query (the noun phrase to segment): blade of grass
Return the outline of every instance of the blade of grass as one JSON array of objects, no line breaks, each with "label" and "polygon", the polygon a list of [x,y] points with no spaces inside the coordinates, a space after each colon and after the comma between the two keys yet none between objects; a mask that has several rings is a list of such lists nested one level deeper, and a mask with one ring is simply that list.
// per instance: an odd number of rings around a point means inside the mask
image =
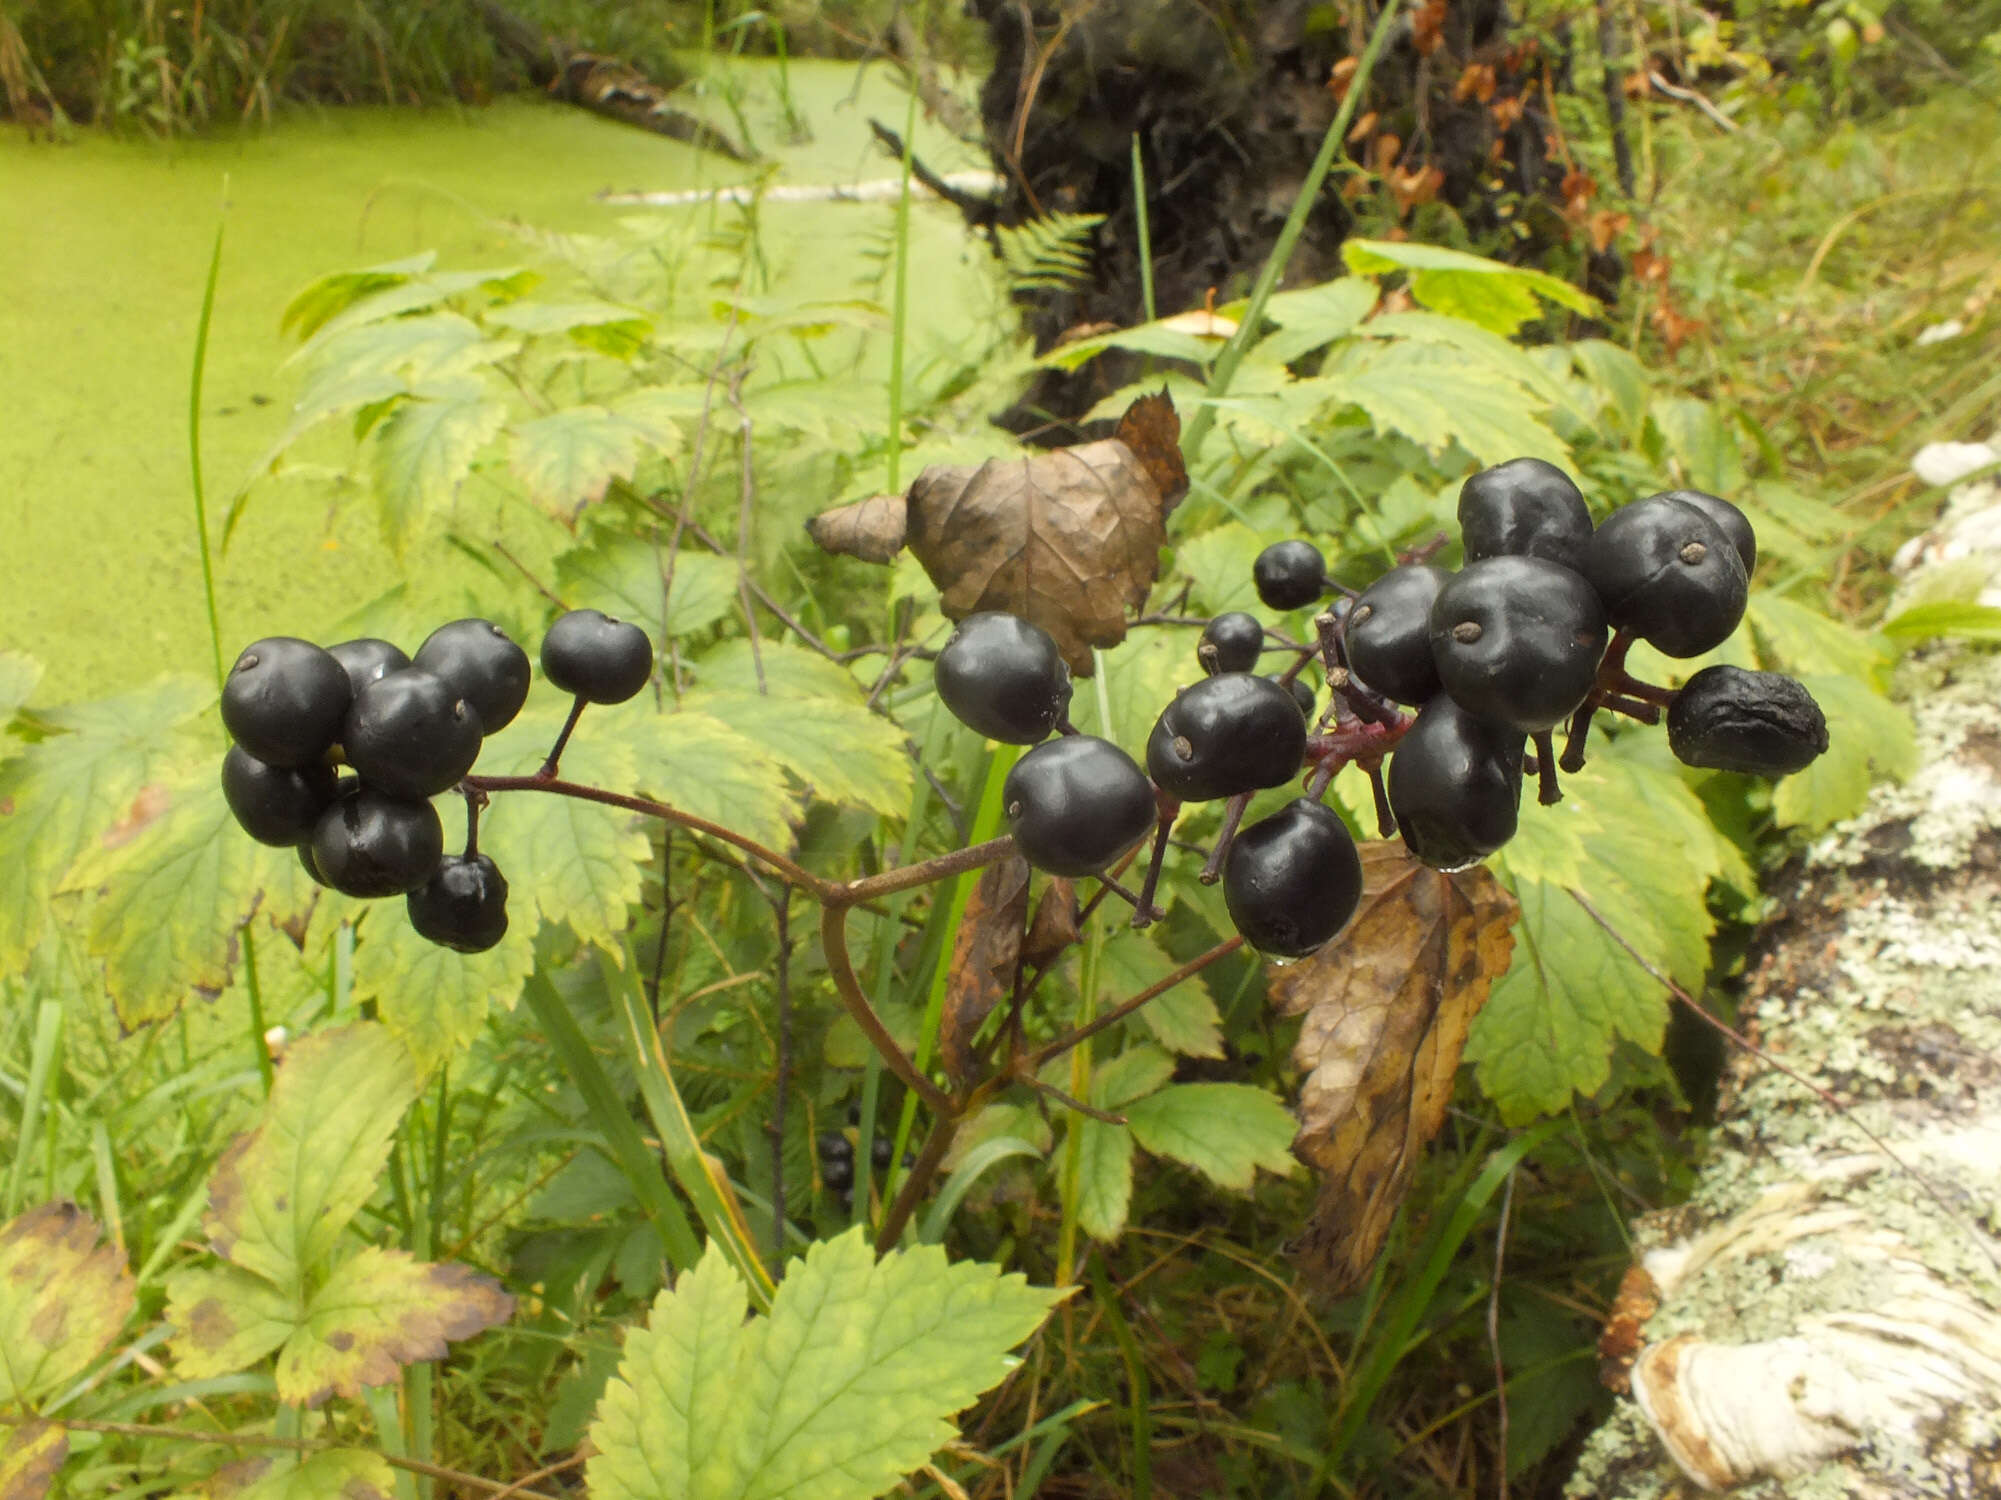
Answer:
[{"label": "blade of grass", "polygon": [[1152,1430],[1149,1382],[1139,1346],[1118,1304],[1118,1293],[1112,1284],[1101,1254],[1091,1257],[1091,1277],[1097,1303],[1118,1346],[1127,1376],[1132,1455],[1129,1471],[1132,1500],[1150,1500],[1152,1492],[1151,1479]]},{"label": "blade of grass", "polygon": [[[908,306],[909,241],[913,147],[919,94],[913,78],[908,98],[902,136],[903,147],[899,169],[900,185],[895,215],[888,423],[887,490],[892,493],[900,489],[904,391],[904,353]],[[916,21],[916,34],[921,37],[928,34],[932,0],[925,0]]]},{"label": "blade of grass", "polygon": [[1149,324],[1157,319],[1154,280],[1151,259],[1150,225],[1140,136],[1136,131],[1131,138],[1131,164],[1143,311]]},{"label": "blade of grass", "polygon": [[7,1184],[5,1217],[11,1219],[21,1211],[23,1184],[36,1146],[46,1098],[52,1084],[55,1060],[66,1015],[65,999],[44,1000],[38,1008],[28,1076],[22,1099],[20,1127]]},{"label": "blade of grass", "polygon": [[[224,680],[223,656],[201,461],[201,404],[207,347],[217,289],[225,225],[219,219],[208,266],[197,330],[189,387],[188,424],[190,476],[206,609],[211,639],[213,672],[219,692]],[[229,180],[224,176],[225,199]]]},{"label": "blade of grass", "polygon": [[941,1241],[953,1215],[967,1193],[984,1174],[1003,1161],[1014,1158],[1040,1159],[1043,1152],[1031,1143],[1018,1137],[1000,1136],[983,1141],[968,1152],[949,1176],[925,1215],[918,1237],[925,1244]]}]

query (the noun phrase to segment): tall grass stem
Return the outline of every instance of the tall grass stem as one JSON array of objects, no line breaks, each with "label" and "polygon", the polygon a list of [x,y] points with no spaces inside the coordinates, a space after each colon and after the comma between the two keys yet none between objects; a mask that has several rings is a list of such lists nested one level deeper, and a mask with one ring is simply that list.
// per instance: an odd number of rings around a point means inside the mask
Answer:
[{"label": "tall grass stem", "polygon": [[[219,693],[224,681],[223,655],[201,459],[201,407],[208,340],[215,301],[226,224],[219,217],[206,276],[192,362],[187,419],[191,484],[208,624],[211,638],[213,673]],[[227,205],[228,178],[224,176],[224,213]]]}]

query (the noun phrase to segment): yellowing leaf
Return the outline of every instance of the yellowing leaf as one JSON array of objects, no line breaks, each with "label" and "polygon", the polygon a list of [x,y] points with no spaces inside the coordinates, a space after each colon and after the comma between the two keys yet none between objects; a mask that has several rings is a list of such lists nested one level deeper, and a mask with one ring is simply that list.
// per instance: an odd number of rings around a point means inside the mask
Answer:
[{"label": "yellowing leaf", "polygon": [[676,561],[666,611],[662,613],[664,553],[642,538],[612,535],[564,554],[557,563],[557,582],[564,597],[579,607],[591,607],[642,625],[655,641],[703,630],[729,614],[737,605],[737,568],[733,559],[685,549]]},{"label": "yellowing leaf", "polygon": [[172,1344],[176,1370],[185,1379],[202,1379],[244,1370],[280,1347],[296,1327],[300,1309],[296,1295],[236,1266],[226,1265],[181,1271],[167,1279],[167,1320],[175,1331]]},{"label": "yellowing leaf", "polygon": [[289,1458],[257,1458],[224,1471],[250,1483],[212,1490],[219,1500],[389,1500],[396,1490],[393,1470],[379,1454],[343,1448],[308,1454],[293,1465]]},{"label": "yellowing leaf", "polygon": [[1380,433],[1400,433],[1436,456],[1455,443],[1484,465],[1505,462],[1509,457],[1534,456],[1553,462],[1568,461],[1568,449],[1543,420],[1547,401],[1491,365],[1468,361],[1461,352],[1439,344],[1399,340],[1385,343],[1358,341],[1333,351],[1321,375],[1298,386],[1324,391],[1327,399],[1360,407]]},{"label": "yellowing leaf", "polygon": [[313,1407],[332,1394],[353,1398],[363,1386],[384,1385],[396,1379],[404,1365],[444,1356],[447,1341],[463,1339],[507,1320],[513,1301],[492,1279],[459,1265],[420,1262],[403,1251],[368,1247],[342,1262],[311,1298],[304,1317],[279,1356],[276,1377],[280,1400]]},{"label": "yellowing leaf", "polygon": [[560,519],[572,523],[585,506],[602,499],[612,479],[631,479],[643,449],[653,443],[651,428],[599,406],[579,404],[511,427],[512,466],[531,496]]},{"label": "yellowing leaf", "polygon": [[1412,298],[1432,311],[1463,319],[1507,336],[1540,314],[1538,295],[1587,316],[1599,311],[1596,300],[1569,283],[1542,271],[1506,264],[1442,246],[1350,238],[1342,243],[1343,258],[1351,270],[1362,276],[1407,271]]},{"label": "yellowing leaf", "polygon": [[42,1500],[68,1454],[68,1432],[56,1423],[32,1418],[8,1428],[6,1441],[0,1448],[0,1500]]},{"label": "yellowing leaf", "polygon": [[415,932],[397,903],[383,907],[362,926],[354,957],[352,996],[356,1004],[375,1001],[379,1019],[407,1046],[420,1076],[430,1076],[440,1064],[451,1060],[479,1035],[493,1006],[512,1009],[532,968],[537,909],[530,889],[534,873],[516,868],[514,878],[522,884],[510,887],[510,930],[499,944],[483,953],[463,954],[426,940]]},{"label": "yellowing leaf", "polygon": [[400,401],[374,432],[374,476],[384,538],[399,554],[432,515],[448,507],[480,450],[498,433],[507,416],[506,406],[490,398],[477,379],[459,378],[412,387],[409,398]]},{"label": "yellowing leaf", "polygon": [[27,1211],[0,1229],[0,1411],[12,1406],[27,1407],[76,1379],[109,1347],[133,1311],[136,1287],[121,1252],[112,1244],[99,1245],[100,1225],[72,1203],[58,1200]]},{"label": "yellowing leaf", "polygon": [[644,746],[639,784],[646,793],[677,808],[729,828],[773,849],[783,849],[792,842],[791,823],[803,814],[796,794],[790,789],[782,764],[768,745],[749,738],[707,713],[687,711],[649,716],[632,727],[634,745]]}]

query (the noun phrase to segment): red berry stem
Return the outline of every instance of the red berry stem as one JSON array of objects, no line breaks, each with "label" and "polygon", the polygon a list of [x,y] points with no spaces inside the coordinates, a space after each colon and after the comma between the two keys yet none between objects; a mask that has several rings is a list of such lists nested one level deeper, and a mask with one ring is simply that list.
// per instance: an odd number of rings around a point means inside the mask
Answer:
[{"label": "red berry stem", "polygon": [[1558,765],[1557,753],[1554,748],[1552,730],[1542,730],[1531,737],[1536,749],[1535,757],[1538,777],[1538,800],[1541,805],[1554,805],[1563,799],[1557,775]]},{"label": "red berry stem", "polygon": [[1179,800],[1156,788],[1157,824],[1148,864],[1137,905],[1131,924],[1135,930],[1143,929],[1165,914],[1153,906],[1173,825],[1180,809]]},{"label": "red berry stem", "polygon": [[488,805],[489,799],[485,790],[462,783],[460,789],[465,799],[467,815],[467,830],[464,854],[465,860],[472,860],[478,856],[478,828],[481,810]]},{"label": "red berry stem", "polygon": [[1385,839],[1394,837],[1399,829],[1388,797],[1383,771],[1383,760],[1380,755],[1354,762],[1366,773],[1370,782],[1378,824],[1379,835]]},{"label": "red berry stem", "polygon": [[543,765],[535,774],[536,780],[553,781],[557,774],[561,757],[589,700],[580,694],[574,699],[566,720]]},{"label": "red berry stem", "polygon": [[1214,885],[1221,877],[1222,867],[1253,793],[1241,793],[1230,798],[1226,804],[1223,822],[1210,856],[1197,877],[1203,885]]}]

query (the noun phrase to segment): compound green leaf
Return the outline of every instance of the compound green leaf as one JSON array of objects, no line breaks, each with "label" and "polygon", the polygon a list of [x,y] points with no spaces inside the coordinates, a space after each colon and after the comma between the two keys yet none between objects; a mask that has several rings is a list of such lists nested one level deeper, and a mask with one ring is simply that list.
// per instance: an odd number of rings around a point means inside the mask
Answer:
[{"label": "compound green leaf", "polygon": [[175,1331],[172,1346],[177,1372],[186,1379],[202,1379],[245,1370],[279,1348],[297,1327],[300,1309],[297,1295],[236,1266],[226,1265],[182,1271],[168,1278],[166,1318]]},{"label": "compound green leaf", "polygon": [[1379,433],[1399,433],[1438,456],[1453,442],[1484,464],[1494,464],[1515,456],[1534,456],[1560,465],[1568,460],[1567,448],[1541,418],[1546,402],[1492,367],[1469,362],[1458,352],[1442,345],[1400,340],[1380,345],[1359,341],[1336,351],[1323,375],[1299,384],[1323,390],[1328,399],[1359,407]]},{"label": "compound green leaf", "polygon": [[1280,327],[1253,347],[1253,357],[1288,364],[1323,346],[1354,331],[1377,303],[1378,291],[1374,284],[1360,277],[1338,277],[1318,285],[1273,294],[1265,303],[1265,317]]},{"label": "compound green leaf", "polygon": [[614,358],[628,361],[644,350],[653,333],[653,321],[631,308],[603,302],[584,302],[561,304],[522,301],[494,310],[487,315],[488,323],[530,335],[564,334],[577,345]]},{"label": "compound green leaf", "polygon": [[18,969],[46,931],[52,897],[64,872],[96,840],[126,816],[135,792],[186,752],[174,731],[213,698],[213,691],[189,679],[179,678],[87,705],[50,711],[41,717],[56,733],[31,745],[0,766],[0,973]]},{"label": "compound green leaf", "polygon": [[1298,1168],[1290,1150],[1299,1123],[1275,1096],[1256,1086],[1224,1083],[1171,1084],[1130,1104],[1124,1110],[1133,1136],[1144,1149],[1194,1168],[1224,1188],[1248,1192],[1258,1167],[1284,1176]]},{"label": "compound green leaf", "polygon": [[737,568],[733,559],[685,549],[676,560],[667,610],[662,618],[662,550],[641,538],[609,534],[591,545],[565,553],[557,562],[557,583],[564,597],[579,606],[596,608],[643,625],[656,642],[665,637],[678,637],[702,630],[728,615],[737,605]]},{"label": "compound green leaf", "polygon": [[341,1449],[311,1453],[291,1467],[285,1459],[257,1459],[240,1466],[232,1465],[228,1472],[244,1479],[254,1479],[246,1485],[214,1491],[220,1500],[390,1500],[395,1492],[395,1478],[392,1469],[379,1454],[359,1450]]},{"label": "compound green leaf", "polygon": [[[497,946],[477,955],[459,953],[419,937],[396,905],[387,907],[363,924],[354,957],[352,997],[356,1003],[376,1002],[378,1018],[406,1045],[421,1076],[429,1076],[441,1063],[451,1060],[479,1035],[493,1006],[512,1009],[533,966],[534,903],[528,888],[537,873],[517,865],[512,869],[522,886],[510,892],[511,919],[507,934]],[[616,819],[615,811],[600,810],[606,818]]]},{"label": "compound green leaf", "polygon": [[[1168,1051],[1179,1055],[1215,1058],[1224,1056],[1219,1013],[1199,973],[1143,1005],[1127,1028],[1143,1028]],[[1099,960],[1099,981],[1104,993],[1120,1002],[1159,982],[1179,967],[1176,961],[1149,938],[1130,935],[1104,946]]]},{"label": "compound green leaf", "polygon": [[616,1379],[607,1383],[590,1436],[599,1453],[588,1465],[589,1486],[594,1496],[692,1496],[725,1493],[734,1456],[715,1440],[730,1419],[734,1375],[741,1352],[748,1301],[746,1287],[718,1246],[711,1242],[697,1266],[655,1299],[647,1324],[629,1331]]},{"label": "compound green leaf", "polygon": [[1596,301],[1580,289],[1547,273],[1509,265],[1445,247],[1418,243],[1349,239],[1342,244],[1343,257],[1351,270],[1360,275],[1376,275],[1399,270],[1408,272],[1410,292],[1416,301],[1432,311],[1470,321],[1501,335],[1509,335],[1539,314],[1538,295],[1587,316],[1599,310]]},{"label": "compound green leaf", "polygon": [[[1211,616],[1231,610],[1259,610],[1251,566],[1268,539],[1241,522],[1233,521],[1206,529],[1190,539],[1174,543],[1175,572],[1192,583],[1192,598],[1197,608]],[[1191,663],[1196,643],[1192,636],[1183,638]]]},{"label": "compound green leaf", "polygon": [[334,1393],[351,1399],[364,1387],[394,1382],[406,1364],[444,1357],[447,1341],[463,1339],[506,1321],[514,1303],[495,1281],[462,1265],[421,1262],[403,1251],[368,1246],[339,1264],[312,1297],[302,1320],[280,1353],[275,1373],[279,1398],[289,1403],[315,1407]]},{"label": "compound green leaf", "polygon": [[1760,667],[1795,674],[1844,675],[1881,688],[1892,655],[1883,642],[1783,596],[1765,591],[1752,591],[1745,617],[1757,646]]},{"label": "compound green leaf", "polygon": [[[350,328],[292,357],[312,372],[307,391],[332,382],[385,374],[399,375],[409,380],[437,379],[469,371],[519,348],[518,341],[490,341],[476,323],[459,314],[447,311]],[[309,398],[302,396],[299,405],[305,406]]]},{"label": "compound green leaf", "polygon": [[684,699],[687,711],[701,712],[763,747],[819,799],[859,807],[888,816],[899,816],[908,808],[913,768],[900,727],[864,707],[852,686],[844,699],[820,698],[805,702],[775,693],[763,696],[754,692],[695,692]]},{"label": "compound green leaf", "polygon": [[436,251],[425,251],[416,256],[356,271],[333,273],[315,279],[293,297],[281,314],[280,331],[308,339],[335,315],[374,293],[402,285],[429,270],[436,258]]},{"label": "compound green leaf", "polygon": [[540,279],[537,273],[516,268],[423,274],[413,260],[361,273],[363,277],[385,272],[391,279],[348,299],[313,329],[299,353],[308,360],[326,343],[350,329],[402,317],[431,308],[463,294],[478,291],[503,301],[521,296]]},{"label": "compound green leaf", "polygon": [[1742,490],[1747,480],[1742,456],[1734,433],[1725,424],[1715,404],[1699,398],[1662,395],[1652,401],[1649,412],[1672,457],[1678,462],[1688,486],[1719,495],[1736,495]]},{"label": "compound green leaf", "polygon": [[308,1271],[331,1251],[352,1218],[372,1193],[402,1115],[417,1094],[418,1080],[405,1046],[380,1024],[361,1023],[308,1035],[289,1046],[258,1126],[228,1147],[211,1177],[205,1228],[214,1249],[236,1265],[296,1294]]},{"label": "compound green leaf", "polygon": [[506,406],[488,397],[484,384],[471,377],[415,385],[374,431],[374,471],[384,538],[400,553],[431,514],[446,509],[481,449],[498,433],[507,418]]},{"label": "compound green leaf", "polygon": [[[1098,1064],[1091,1077],[1090,1103],[1107,1112],[1122,1111],[1130,1102],[1158,1090],[1171,1079],[1175,1066],[1173,1058],[1160,1048],[1147,1044],[1128,1047],[1118,1054]],[[1069,1059],[1058,1058],[1048,1066],[1057,1070],[1059,1079],[1069,1072]]]},{"label": "compound green leaf", "polygon": [[791,825],[802,813],[797,795],[790,788],[783,764],[767,744],[749,738],[707,713],[685,711],[649,716],[633,727],[633,744],[643,746],[640,785],[646,795],[735,831],[769,848],[784,849],[792,840]]},{"label": "compound green leaf", "polygon": [[1358,332],[1369,339],[1398,339],[1450,349],[1463,362],[1479,365],[1493,375],[1530,392],[1552,407],[1568,405],[1570,398],[1565,383],[1522,348],[1501,335],[1464,319],[1420,311],[1384,314],[1369,320]]},{"label": "compound green leaf", "polygon": [[56,1201],[33,1208],[0,1229],[0,1409],[29,1405],[79,1377],[108,1348],[133,1312],[136,1286],[117,1247],[99,1243],[100,1225],[70,1201]]},{"label": "compound green leaf", "polygon": [[1829,727],[1829,749],[1806,768],[1779,781],[1774,794],[1774,814],[1781,824],[1816,831],[1860,812],[1876,779],[1904,779],[1917,768],[1917,749],[1913,725],[1908,712],[1854,677],[1807,674],[1800,679],[1824,711]]},{"label": "compound green leaf", "polygon": [[599,406],[583,405],[563,409],[548,416],[514,424],[511,430],[511,465],[533,498],[566,523],[573,522],[585,507],[602,499],[612,479],[631,479],[643,449],[651,444],[650,428]]},{"label": "compound green leaf", "polygon": [[0,1500],[43,1500],[68,1454],[68,1434],[65,1428],[53,1422],[31,1419],[10,1428],[4,1448],[0,1448]]},{"label": "compound green leaf", "polygon": [[1068,1127],[1080,1133],[1076,1201],[1077,1223],[1093,1238],[1107,1244],[1119,1239],[1128,1219],[1132,1185],[1133,1141],[1131,1129],[1077,1114]]}]

